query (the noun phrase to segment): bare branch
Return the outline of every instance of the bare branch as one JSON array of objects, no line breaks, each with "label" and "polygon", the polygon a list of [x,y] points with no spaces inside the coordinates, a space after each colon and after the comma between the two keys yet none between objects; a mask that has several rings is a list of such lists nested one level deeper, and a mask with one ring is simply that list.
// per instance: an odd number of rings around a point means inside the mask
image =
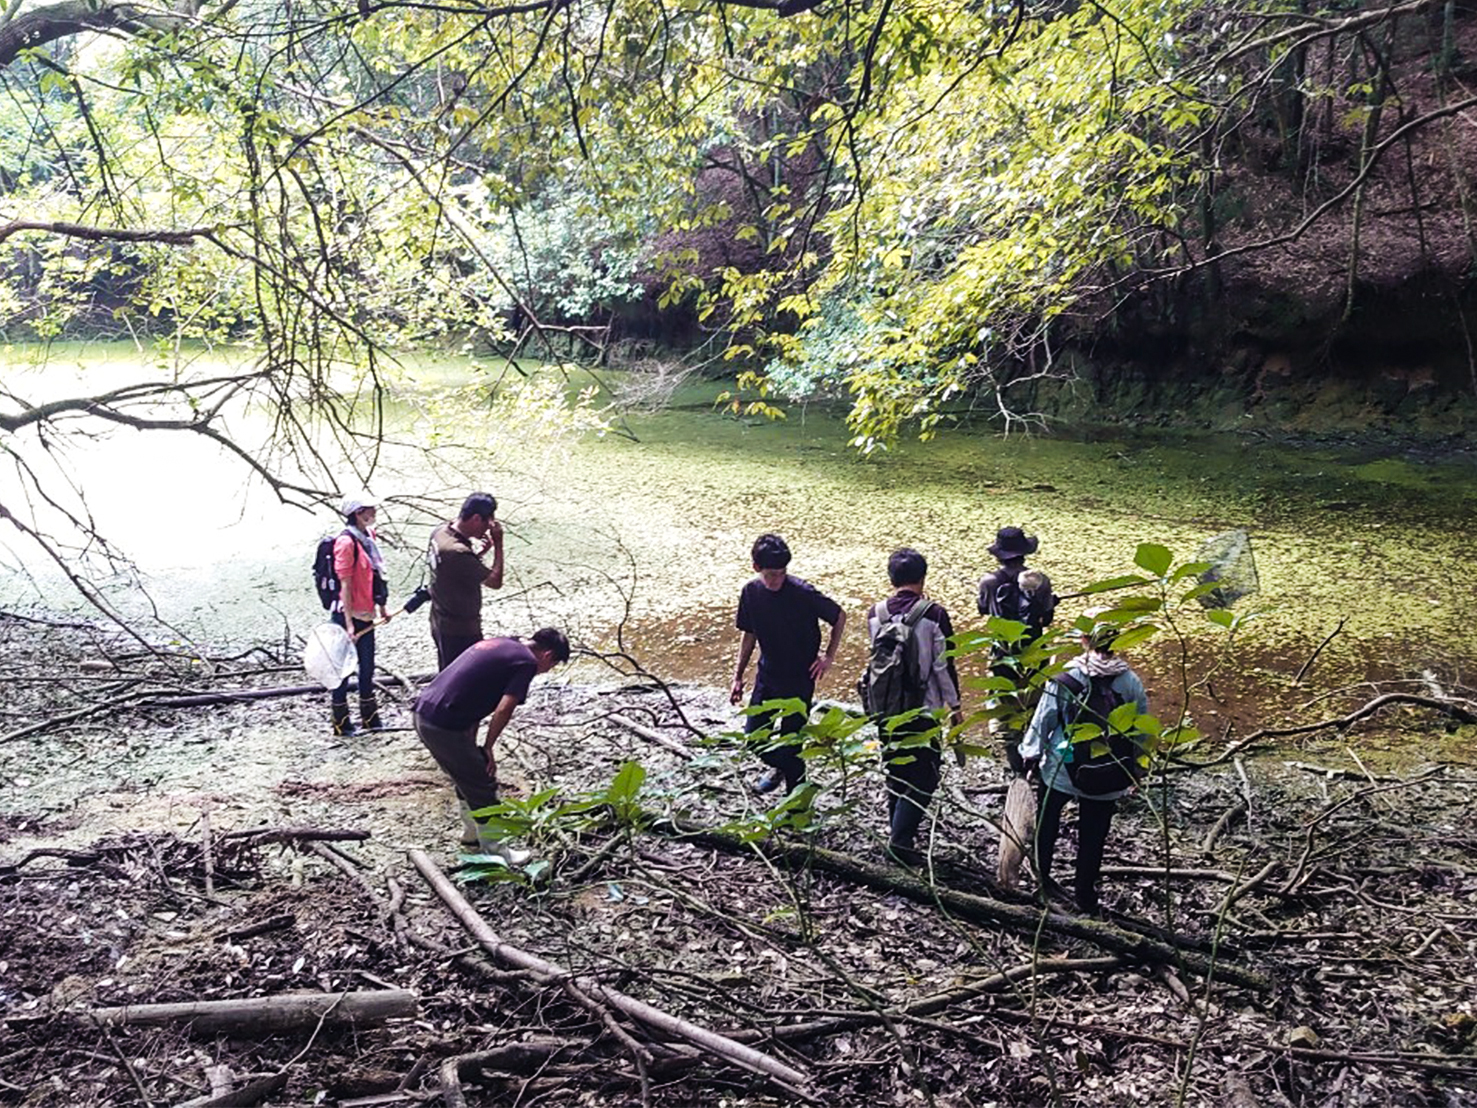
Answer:
[{"label": "bare branch", "polygon": [[41,221],[17,220],[0,226],[0,243],[18,233],[29,231],[40,231],[93,242],[151,242],[169,245],[189,245],[198,239],[210,237],[226,227],[200,227],[176,230],[140,228],[103,228],[62,221]]}]

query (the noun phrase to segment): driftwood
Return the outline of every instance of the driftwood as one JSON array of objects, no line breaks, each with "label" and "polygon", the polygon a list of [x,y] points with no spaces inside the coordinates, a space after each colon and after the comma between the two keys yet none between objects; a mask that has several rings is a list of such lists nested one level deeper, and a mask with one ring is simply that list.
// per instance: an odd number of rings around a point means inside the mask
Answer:
[{"label": "driftwood", "polygon": [[86,1015],[102,1027],[186,1023],[198,1032],[262,1033],[316,1026],[320,1023],[369,1025],[418,1014],[417,994],[407,990],[393,989],[357,992],[294,994],[260,998],[135,1005],[91,1009]]},{"label": "driftwood", "polygon": [[695,756],[694,752],[676,740],[670,738],[623,715],[611,712],[606,718],[644,739],[688,761],[692,760]]},{"label": "driftwood", "polygon": [[1195,770],[1209,768],[1233,759],[1236,755],[1266,740],[1311,734],[1321,730],[1332,728],[1342,732],[1357,722],[1376,714],[1382,709],[1391,706],[1423,707],[1445,714],[1460,723],[1477,723],[1477,702],[1456,698],[1437,697],[1399,692],[1381,694],[1346,715],[1313,723],[1279,728],[1262,728],[1230,744],[1217,756],[1202,763],[1176,758],[1168,769]]},{"label": "driftwood", "polygon": [[[313,694],[322,694],[325,690],[321,684],[313,684],[256,689],[230,690],[183,695],[153,696],[145,694],[136,702],[138,707],[195,707],[283,698]],[[418,673],[405,676],[394,674],[376,680],[375,685],[396,685],[408,688],[428,682],[435,677],[435,673]],[[357,691],[357,676],[348,678],[350,691]]]},{"label": "driftwood", "polygon": [[1002,889],[1012,890],[1016,888],[1021,868],[1030,844],[1034,840],[1036,802],[1034,790],[1026,779],[1018,777],[1009,784],[1000,826],[1000,838],[997,871],[997,882]]},{"label": "driftwood", "polygon": [[[809,1083],[807,1075],[768,1055],[621,993],[593,979],[580,978],[574,980],[581,991],[596,1000],[616,1009],[662,1035],[683,1039],[707,1052],[777,1081],[796,1093],[809,1099],[803,1088]],[[572,977],[562,967],[503,942],[445,876],[425,852],[413,849],[408,855],[419,872],[466,929],[496,961],[513,968],[530,971],[553,983]]]},{"label": "driftwood", "polygon": [[1057,914],[957,890],[893,866],[868,862],[844,853],[810,845],[789,844],[773,840],[757,843],[675,818],[653,825],[656,830],[733,853],[750,854],[759,850],[773,861],[796,867],[812,867],[860,885],[893,893],[971,920],[1002,926],[1028,936],[1047,934],[1087,942],[1140,963],[1176,965],[1195,974],[1263,992],[1271,990],[1273,981],[1263,973],[1197,953],[1103,921]]}]

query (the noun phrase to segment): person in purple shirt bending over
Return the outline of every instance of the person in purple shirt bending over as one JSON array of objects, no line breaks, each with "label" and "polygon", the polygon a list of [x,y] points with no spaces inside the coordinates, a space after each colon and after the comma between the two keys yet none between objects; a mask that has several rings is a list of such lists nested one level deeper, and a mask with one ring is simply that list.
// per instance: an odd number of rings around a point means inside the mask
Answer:
[{"label": "person in purple shirt bending over", "polygon": [[[738,604],[735,626],[742,634],[730,698],[732,705],[742,702],[746,671],[757,643],[760,655],[751,706],[770,700],[795,698],[803,701],[805,713],[750,714],[745,727],[748,734],[768,728],[769,740],[759,757],[770,768],[756,781],[755,790],[763,795],[784,784],[788,793],[804,780],[806,771],[798,743],[777,743],[773,740],[796,734],[807,721],[815,687],[833,665],[847,619],[837,603],[808,583],[787,573],[792,554],[781,536],[764,533],[752,546],[752,564],[758,576],[743,587]],[[819,621],[832,627],[823,655],[820,650]]]},{"label": "person in purple shirt bending over", "polygon": [[[459,799],[465,827],[463,846],[481,846],[483,853],[500,855],[512,863],[520,853],[505,846],[476,819],[473,813],[498,803],[494,745],[519,705],[525,701],[533,678],[568,660],[571,651],[566,636],[555,628],[542,628],[526,644],[515,638],[492,638],[479,641],[455,658],[417,697],[412,708],[416,734],[452,782]],[[476,732],[483,719],[488,720],[483,748],[478,750]]]}]

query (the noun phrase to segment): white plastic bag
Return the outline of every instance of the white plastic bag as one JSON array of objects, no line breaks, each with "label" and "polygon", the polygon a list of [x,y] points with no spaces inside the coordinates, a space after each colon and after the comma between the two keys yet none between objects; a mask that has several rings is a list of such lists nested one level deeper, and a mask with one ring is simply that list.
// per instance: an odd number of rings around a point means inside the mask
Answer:
[{"label": "white plastic bag", "polygon": [[358,667],[357,653],[353,642],[345,630],[337,624],[329,622],[317,626],[308,634],[303,653],[304,666],[311,677],[330,691],[335,689],[349,676],[355,673]]}]

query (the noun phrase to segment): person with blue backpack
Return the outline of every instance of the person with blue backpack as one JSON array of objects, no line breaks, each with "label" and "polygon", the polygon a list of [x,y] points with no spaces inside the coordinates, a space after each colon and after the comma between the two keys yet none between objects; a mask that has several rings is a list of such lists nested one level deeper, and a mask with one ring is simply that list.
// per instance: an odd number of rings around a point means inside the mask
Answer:
[{"label": "person with blue backpack", "polygon": [[[1121,628],[1109,623],[1095,622],[1082,636],[1083,653],[1048,683],[1018,750],[1027,774],[1040,780],[1035,846],[1042,896],[1065,897],[1065,892],[1050,876],[1063,810],[1070,799],[1078,804],[1078,846],[1073,899],[1078,910],[1091,915],[1099,911],[1098,885],[1105,846],[1118,801],[1133,792],[1146,771],[1149,736],[1135,729],[1132,719],[1149,711],[1143,681],[1112,648]],[[1095,620],[1102,608],[1088,612],[1084,618]]]},{"label": "person with blue backpack", "polygon": [[888,560],[888,576],[895,593],[872,608],[868,616],[869,660],[859,689],[865,708],[878,724],[880,750],[886,773],[886,800],[890,857],[907,866],[918,867],[924,860],[916,845],[917,835],[941,778],[940,709],[948,709],[953,726],[962,724],[960,685],[953,658],[947,653],[953,629],[947,609],[923,593],[928,564],[923,554],[907,547],[896,550]]},{"label": "person with blue backpack", "polygon": [[1023,716],[1034,706],[1029,684],[1042,667],[1022,664],[1019,658],[1041,637],[1054,619],[1056,601],[1049,577],[1026,566],[1025,559],[1036,552],[1040,541],[1014,525],[999,528],[995,542],[987,549],[1001,564],[982,578],[978,591],[978,610],[981,615],[1024,624],[1025,632],[1013,643],[998,642],[992,651],[991,676],[1008,680],[1018,691],[993,696],[988,706],[998,713],[990,722],[991,731],[1003,745],[1007,762],[1014,773],[1022,773],[1017,750]]}]

